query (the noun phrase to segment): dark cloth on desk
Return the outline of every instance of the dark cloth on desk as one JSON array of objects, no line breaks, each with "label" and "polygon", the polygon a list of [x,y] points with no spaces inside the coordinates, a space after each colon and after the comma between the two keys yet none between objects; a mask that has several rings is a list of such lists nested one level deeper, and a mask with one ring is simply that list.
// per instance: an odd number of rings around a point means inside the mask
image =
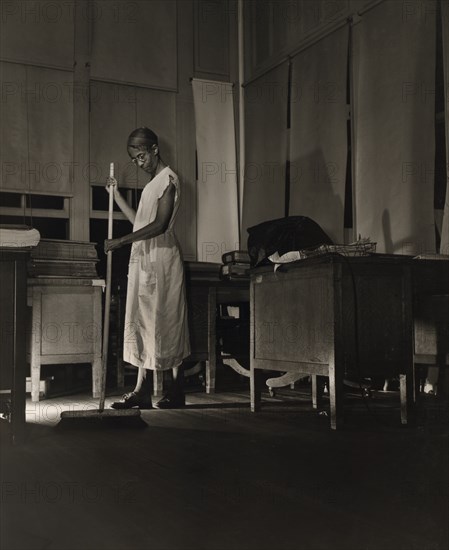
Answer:
[{"label": "dark cloth on desk", "polygon": [[252,267],[269,263],[268,257],[273,253],[278,252],[280,256],[290,251],[314,248],[324,244],[333,244],[333,242],[317,223],[305,216],[291,216],[283,218],[267,221],[252,227],[248,229],[248,251],[250,258]]}]

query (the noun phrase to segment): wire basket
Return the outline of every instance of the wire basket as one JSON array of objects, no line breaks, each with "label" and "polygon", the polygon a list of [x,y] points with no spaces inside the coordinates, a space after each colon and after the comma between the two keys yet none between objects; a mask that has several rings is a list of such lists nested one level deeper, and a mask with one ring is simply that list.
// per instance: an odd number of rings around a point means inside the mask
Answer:
[{"label": "wire basket", "polygon": [[332,245],[324,244],[317,248],[313,249],[304,249],[299,252],[301,259],[309,258],[329,254],[339,254],[348,257],[352,257],[367,256],[376,252],[376,247],[377,243],[371,242],[367,239],[363,239],[347,245],[341,244]]}]

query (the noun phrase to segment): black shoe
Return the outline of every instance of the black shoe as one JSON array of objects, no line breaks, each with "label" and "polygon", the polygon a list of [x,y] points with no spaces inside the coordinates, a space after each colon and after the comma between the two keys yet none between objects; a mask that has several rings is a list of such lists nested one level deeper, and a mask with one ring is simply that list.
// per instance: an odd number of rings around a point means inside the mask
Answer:
[{"label": "black shoe", "polygon": [[147,409],[153,409],[151,397],[143,397],[134,392],[129,392],[131,393],[124,394],[121,400],[111,404],[111,408],[119,410],[120,409],[128,409],[132,408]]},{"label": "black shoe", "polygon": [[185,397],[184,393],[172,394],[168,393],[158,402],[154,406],[159,409],[172,409],[181,408],[185,407]]}]

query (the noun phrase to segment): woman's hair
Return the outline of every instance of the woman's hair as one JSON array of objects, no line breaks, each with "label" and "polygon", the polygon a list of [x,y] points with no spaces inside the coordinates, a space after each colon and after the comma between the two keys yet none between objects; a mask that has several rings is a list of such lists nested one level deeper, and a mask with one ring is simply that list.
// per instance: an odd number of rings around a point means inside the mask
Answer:
[{"label": "woman's hair", "polygon": [[158,136],[150,129],[146,127],[142,127],[136,129],[129,135],[127,143],[127,147],[135,148],[139,150],[145,150],[149,151],[153,145],[158,145]]}]

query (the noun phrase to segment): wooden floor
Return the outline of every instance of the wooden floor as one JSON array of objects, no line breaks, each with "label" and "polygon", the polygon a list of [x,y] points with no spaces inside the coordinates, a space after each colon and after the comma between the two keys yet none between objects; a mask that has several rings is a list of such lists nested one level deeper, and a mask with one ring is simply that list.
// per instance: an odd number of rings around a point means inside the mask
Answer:
[{"label": "wooden floor", "polygon": [[417,427],[411,429],[400,425],[398,393],[380,393],[367,402],[355,394],[346,397],[345,429],[332,433],[326,411],[312,411],[308,386],[280,391],[273,399],[265,393],[261,413],[250,413],[248,391],[245,385],[209,396],[199,389],[189,392],[185,410],[142,411],[147,428],[101,427],[87,423],[84,430],[58,424],[61,410],[97,406],[86,394],[47,400],[27,405],[27,440],[20,446],[3,445],[1,453],[1,550],[263,550],[268,549],[291,550],[448,550],[448,442],[447,405],[427,398],[420,408]]}]

